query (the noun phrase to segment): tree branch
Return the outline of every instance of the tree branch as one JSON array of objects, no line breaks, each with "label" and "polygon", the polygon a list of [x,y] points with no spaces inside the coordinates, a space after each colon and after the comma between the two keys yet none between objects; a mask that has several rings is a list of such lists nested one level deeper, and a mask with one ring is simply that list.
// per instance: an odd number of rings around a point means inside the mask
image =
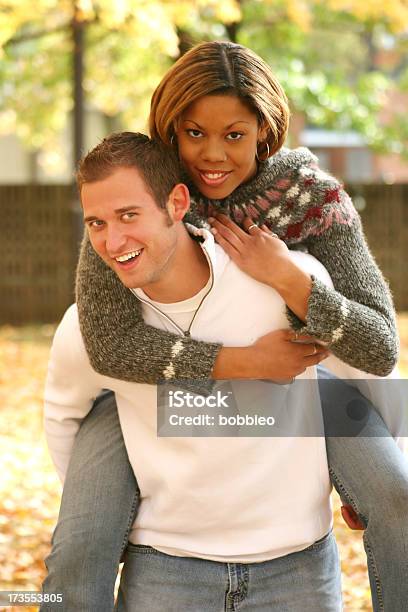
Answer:
[{"label": "tree branch", "polygon": [[68,31],[71,26],[71,22],[69,22],[48,30],[40,30],[36,32],[29,33],[21,35],[22,36],[13,37],[6,42],[3,46],[5,48],[29,41],[44,37],[45,36],[64,31]]}]

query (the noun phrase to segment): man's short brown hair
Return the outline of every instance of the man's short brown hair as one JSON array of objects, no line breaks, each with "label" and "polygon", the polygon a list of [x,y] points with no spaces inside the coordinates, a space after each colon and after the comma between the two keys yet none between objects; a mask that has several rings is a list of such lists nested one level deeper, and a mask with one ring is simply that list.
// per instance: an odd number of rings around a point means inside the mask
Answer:
[{"label": "man's short brown hair", "polygon": [[181,182],[179,159],[173,149],[159,141],[151,139],[144,134],[131,132],[117,132],[108,136],[83,157],[79,163],[76,178],[80,193],[84,183],[96,182],[107,178],[119,168],[124,167],[134,168],[139,171],[148,189],[159,207],[165,208],[170,193],[174,186]]}]

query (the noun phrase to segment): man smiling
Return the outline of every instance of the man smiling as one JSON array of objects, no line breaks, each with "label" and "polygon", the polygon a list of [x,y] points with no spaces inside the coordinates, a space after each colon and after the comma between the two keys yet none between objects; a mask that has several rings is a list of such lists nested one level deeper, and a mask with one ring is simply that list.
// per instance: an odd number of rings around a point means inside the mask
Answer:
[{"label": "man smiling", "polygon": [[[183,184],[176,184],[163,208],[157,205],[152,194],[147,191],[143,178],[135,167],[120,167],[104,181],[86,182],[81,186],[81,196],[85,214],[84,221],[88,229],[91,242],[94,249],[105,262],[117,274],[124,285],[129,288],[143,287],[151,299],[157,299],[164,294],[169,302],[184,300],[203,288],[209,277],[209,270],[206,258],[198,243],[191,239],[183,226],[179,222],[184,215],[185,207],[189,197],[187,187]],[[187,260],[192,274],[180,275],[179,271],[184,268]]]},{"label": "man smiling", "polygon": [[[156,437],[156,386],[126,382],[95,373],[85,352],[75,305],[69,308],[54,338],[45,393],[46,431],[51,454],[63,479],[80,422],[90,410],[94,399],[103,388],[115,393],[125,445],[141,491],[140,509],[130,533],[117,609],[142,612],[169,612],[192,609],[208,612],[243,601],[249,610],[341,610],[340,571],[336,546],[331,530],[330,489],[324,437],[218,437]],[[272,379],[273,375],[267,333],[286,327],[284,303],[276,291],[241,272],[207,231],[182,223],[189,206],[188,189],[179,181],[178,162],[166,147],[137,134],[123,133],[104,139],[81,163],[78,176],[85,221],[94,250],[142,303],[143,317],[148,324],[181,335],[189,334],[204,341],[230,344],[230,356],[244,355],[243,377]],[[307,369],[328,354],[320,347],[293,345],[291,332],[282,332]],[[293,253],[300,266],[327,279],[321,264],[306,254]],[[174,351],[183,350],[176,336]],[[305,375],[314,378],[314,371],[306,369]]]}]

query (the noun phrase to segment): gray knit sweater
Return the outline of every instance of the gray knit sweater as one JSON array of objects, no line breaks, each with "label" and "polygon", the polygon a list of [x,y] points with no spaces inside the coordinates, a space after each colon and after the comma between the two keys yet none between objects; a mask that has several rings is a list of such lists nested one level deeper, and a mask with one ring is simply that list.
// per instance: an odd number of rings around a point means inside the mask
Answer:
[{"label": "gray knit sweater", "polygon": [[[210,201],[197,192],[193,185],[189,185],[192,198],[191,212],[186,220],[197,225],[207,225],[205,220],[215,209],[226,213],[239,224],[247,213],[258,223],[265,223],[291,248],[304,249],[321,261],[331,275],[335,289],[329,289],[314,277],[308,307],[306,326],[287,308],[288,319],[293,329],[300,330],[330,344],[331,351],[345,362],[361,370],[382,376],[390,372],[396,363],[398,352],[398,339],[393,305],[389,290],[366,244],[358,215],[350,199],[337,180],[319,169],[316,158],[305,147],[294,150],[284,149],[260,165],[257,175],[250,181],[240,186],[228,197],[220,201]],[[96,254],[85,236],[82,246],[77,273],[76,293],[81,330],[91,364],[98,373],[121,379],[152,384],[167,378],[211,379],[211,373],[220,345],[201,342],[186,336],[182,338],[147,325],[143,321],[138,300]]]}]

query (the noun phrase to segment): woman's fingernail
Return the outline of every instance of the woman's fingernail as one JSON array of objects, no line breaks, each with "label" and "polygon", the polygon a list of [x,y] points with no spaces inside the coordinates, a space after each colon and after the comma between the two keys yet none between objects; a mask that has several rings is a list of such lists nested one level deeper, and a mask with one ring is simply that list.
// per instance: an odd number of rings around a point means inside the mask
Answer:
[{"label": "woman's fingernail", "polygon": [[211,227],[210,232],[215,235],[216,233],[217,235],[217,230],[216,228],[212,228]]},{"label": "woman's fingernail", "polygon": [[213,223],[215,221],[214,217],[208,217],[208,219],[209,223]]}]

